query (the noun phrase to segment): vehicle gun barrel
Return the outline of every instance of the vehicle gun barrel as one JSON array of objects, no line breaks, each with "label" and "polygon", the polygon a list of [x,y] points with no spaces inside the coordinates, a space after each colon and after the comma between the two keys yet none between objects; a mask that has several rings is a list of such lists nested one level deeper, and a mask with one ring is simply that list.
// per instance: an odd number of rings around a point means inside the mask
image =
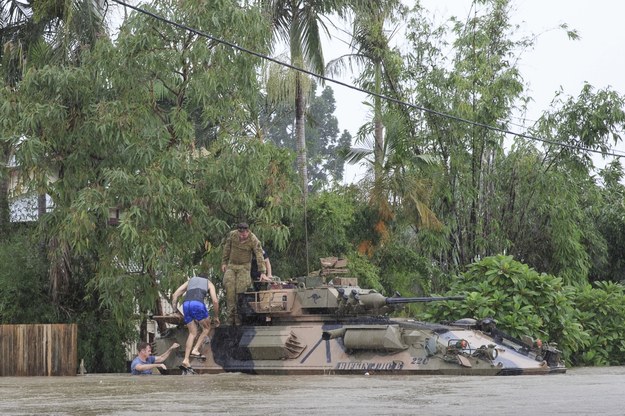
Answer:
[{"label": "vehicle gun barrel", "polygon": [[359,298],[360,302],[369,310],[380,310],[386,307],[396,309],[402,304],[439,301],[456,300],[464,300],[464,296],[433,297],[402,297],[398,296],[392,297],[385,297],[379,293],[373,292],[374,293],[361,294]]},{"label": "vehicle gun barrel", "polygon": [[463,300],[466,298],[463,296],[448,296],[446,297],[409,297],[405,298],[401,297],[390,297],[386,298],[386,303],[390,304],[417,303],[422,302],[445,301],[454,300]]}]

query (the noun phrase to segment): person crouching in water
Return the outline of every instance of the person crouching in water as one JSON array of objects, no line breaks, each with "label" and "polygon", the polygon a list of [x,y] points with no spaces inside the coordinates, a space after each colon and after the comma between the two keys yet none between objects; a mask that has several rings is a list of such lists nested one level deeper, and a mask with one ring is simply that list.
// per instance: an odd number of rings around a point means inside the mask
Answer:
[{"label": "person crouching in water", "polygon": [[[193,370],[190,364],[190,357],[203,358],[200,351],[200,347],[205,339],[209,334],[211,327],[211,323],[209,313],[204,301],[207,294],[210,293],[214,314],[214,322],[216,327],[220,326],[219,313],[219,305],[214,285],[204,273],[193,277],[179,287],[174,293],[172,297],[172,306],[176,311],[178,299],[182,294],[186,292],[183,304],[183,308],[184,322],[188,329],[189,333],[185,347],[185,356],[181,366],[182,371]],[[195,321],[197,321],[202,330],[200,336],[197,338],[197,327]]]},{"label": "person crouching in water", "polygon": [[163,354],[158,356],[152,355],[151,345],[144,341],[140,341],[137,346],[137,355],[131,363],[131,375],[142,375],[153,374],[152,370],[156,368],[160,370],[168,370],[164,362],[169,357],[170,353],[174,351],[179,347],[179,343],[175,343]]}]

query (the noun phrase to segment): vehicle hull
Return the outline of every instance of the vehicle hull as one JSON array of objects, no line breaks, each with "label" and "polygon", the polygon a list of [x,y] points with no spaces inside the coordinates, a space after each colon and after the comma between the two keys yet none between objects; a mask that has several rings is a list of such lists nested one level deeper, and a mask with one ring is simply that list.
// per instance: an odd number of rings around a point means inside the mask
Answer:
[{"label": "vehicle hull", "polygon": [[[462,327],[433,324],[407,319],[370,318],[301,322],[268,322],[261,325],[223,326],[215,329],[210,340],[201,347],[202,358],[191,358],[190,364],[195,373],[202,374],[237,372],[256,374],[372,374],[475,375],[491,376],[498,375],[541,375],[563,373],[567,370],[562,364],[550,365],[541,357],[508,339],[495,337],[478,330]],[[156,340],[155,353],[163,352],[174,342],[185,345],[188,332],[185,326],[178,325]],[[183,346],[165,362],[168,374],[182,374],[180,367],[184,355]]]}]

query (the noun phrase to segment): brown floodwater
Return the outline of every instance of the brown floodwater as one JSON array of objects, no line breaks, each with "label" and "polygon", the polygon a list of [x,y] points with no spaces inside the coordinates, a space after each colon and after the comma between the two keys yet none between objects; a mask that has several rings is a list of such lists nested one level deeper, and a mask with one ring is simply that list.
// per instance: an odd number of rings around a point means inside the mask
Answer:
[{"label": "brown floodwater", "polygon": [[491,377],[451,376],[345,376],[259,376],[236,373],[212,375],[167,376],[163,375],[133,376],[122,374],[91,374],[73,377],[0,377],[0,415],[128,415],[147,414],[176,415],[212,414],[223,415],[303,415],[312,416],[321,414],[344,415],[450,415],[458,416],[483,415],[624,415],[625,367],[571,369],[564,375]]}]

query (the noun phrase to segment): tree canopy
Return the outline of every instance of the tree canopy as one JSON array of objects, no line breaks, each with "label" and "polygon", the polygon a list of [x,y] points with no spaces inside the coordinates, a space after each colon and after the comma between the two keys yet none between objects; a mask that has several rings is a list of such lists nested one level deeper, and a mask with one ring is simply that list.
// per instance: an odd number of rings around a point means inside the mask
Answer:
[{"label": "tree canopy", "polygon": [[[479,0],[480,10],[465,21],[453,19],[437,27],[419,5],[408,11],[392,0],[367,9],[362,2],[291,2],[288,6],[319,26],[334,11],[333,19],[350,18],[350,11],[368,12],[353,19],[353,53],[367,63],[353,77],[371,92],[372,119],[358,131],[356,144],[348,131],[341,132],[332,88],[311,82],[309,95],[300,89],[309,78],[300,76],[293,100],[275,100],[276,79],[267,80],[268,68],[260,57],[215,40],[220,38],[262,55],[271,55],[276,28],[289,37],[292,63],[300,64],[305,57],[324,70],[317,29],[285,32],[290,17],[285,8],[267,14],[266,5],[283,6],[286,2],[189,1],[157,0],[141,6],[154,15],[130,11],[113,38],[90,18],[105,11],[74,2],[85,9],[55,8],[52,0],[25,15],[15,2],[3,3],[1,39],[0,140],[0,259],[13,265],[0,273],[0,310],[3,322],[18,323],[35,319],[14,305],[30,298],[47,304],[39,319],[99,326],[99,331],[82,336],[80,350],[90,357],[106,354],[106,359],[87,363],[101,371],[119,371],[124,342],[135,339],[151,313],[160,313],[160,301],[196,270],[207,271],[220,289],[219,260],[223,236],[238,222],[247,220],[270,254],[275,274],[285,278],[303,275],[318,267],[317,258],[332,255],[347,257],[362,285],[408,296],[460,291],[469,295],[467,304],[442,309],[437,317],[493,315],[507,330],[556,340],[575,364],[620,364],[620,345],[603,352],[618,326],[600,314],[622,315],[625,207],[622,163],[618,160],[597,171],[590,153],[621,143],[625,119],[625,96],[616,90],[588,85],[571,96],[560,91],[538,121],[517,137],[505,133],[529,98],[516,58],[540,38],[518,38],[510,20],[509,0]],[[52,205],[41,204],[36,223],[13,224],[9,208],[23,193],[48,197]],[[341,184],[345,160],[369,160],[370,174],[357,184]],[[393,50],[385,37],[389,26],[404,29],[405,48]],[[302,175],[302,155],[306,156],[306,175]],[[59,36],[46,35],[55,27]],[[17,260],[29,267],[14,267]]]}]

